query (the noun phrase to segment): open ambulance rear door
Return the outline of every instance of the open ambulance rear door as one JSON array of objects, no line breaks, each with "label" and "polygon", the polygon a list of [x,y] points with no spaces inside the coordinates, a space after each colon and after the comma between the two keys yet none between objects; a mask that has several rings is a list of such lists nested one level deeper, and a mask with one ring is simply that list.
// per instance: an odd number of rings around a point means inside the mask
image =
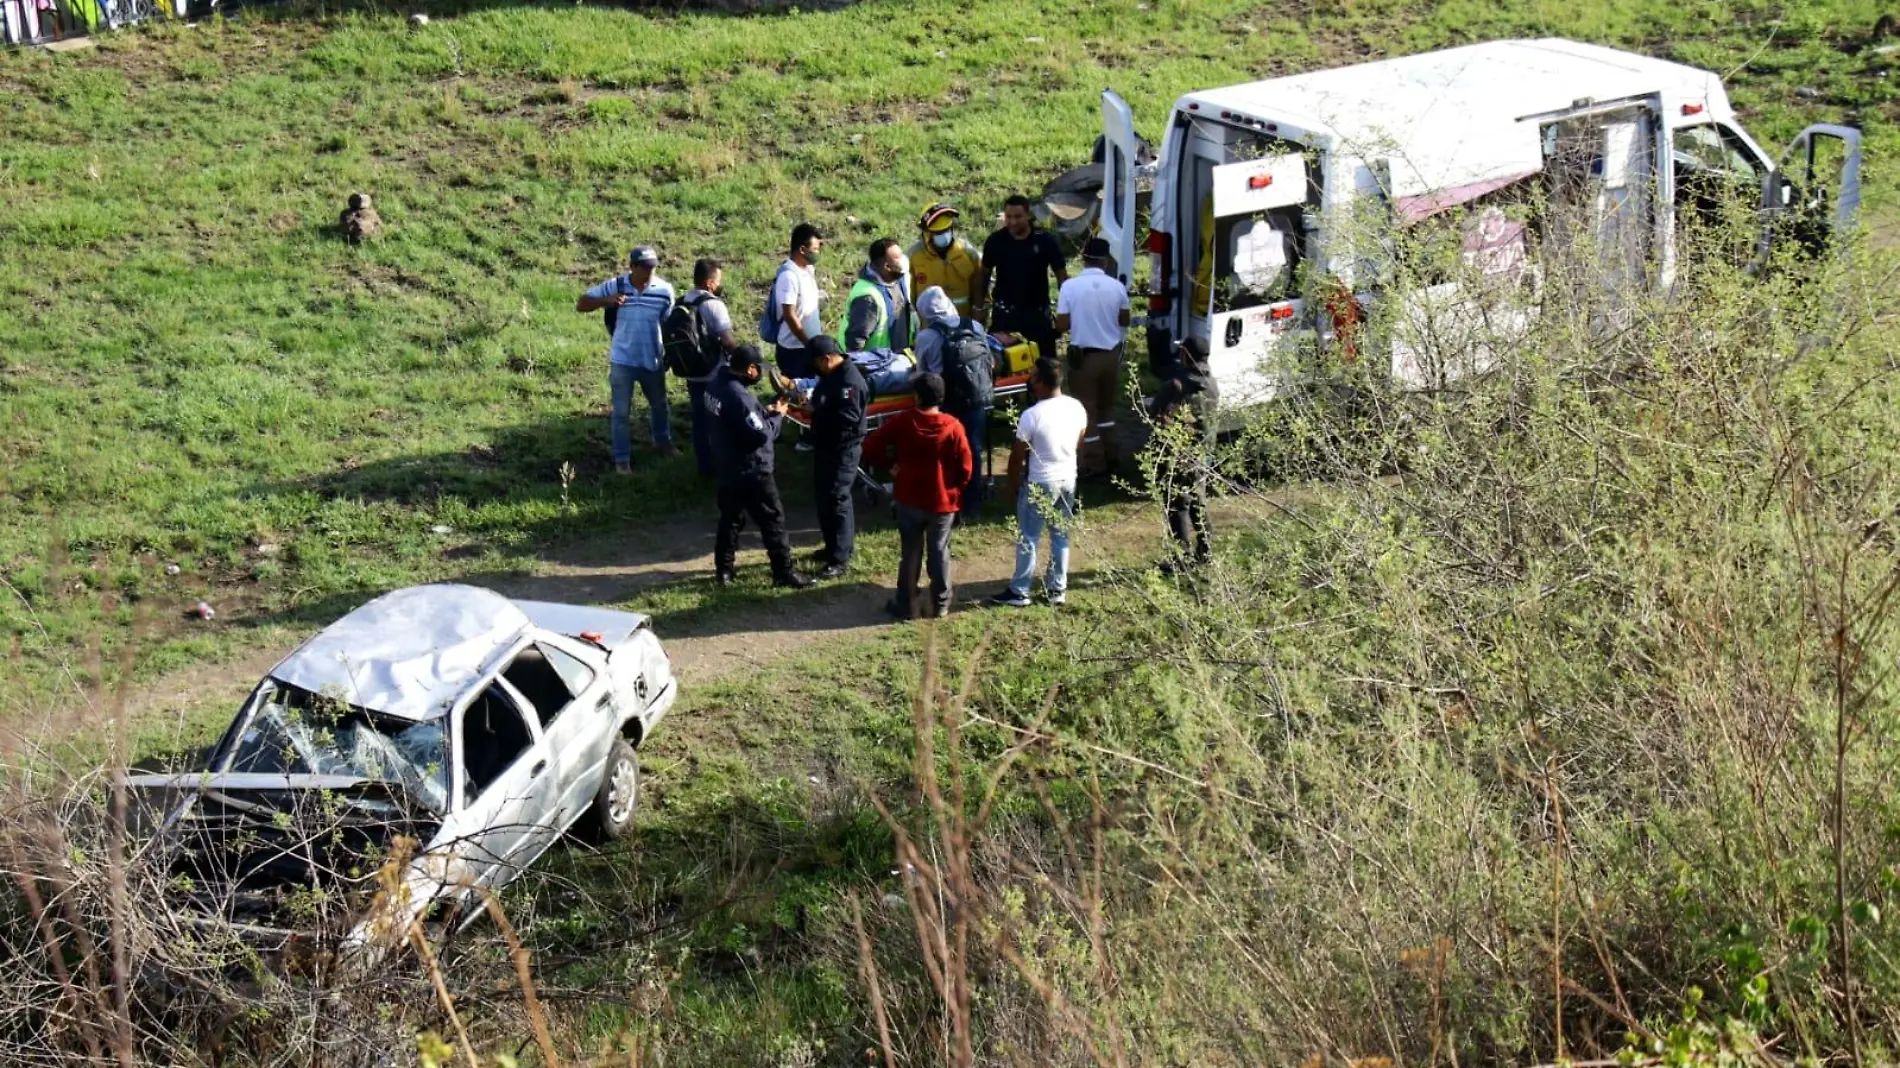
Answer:
[{"label": "open ambulance rear door", "polygon": [[1138,160],[1138,145],[1131,108],[1114,90],[1103,90],[1102,111],[1104,146],[1102,202],[1097,234],[1109,243],[1116,275],[1125,286],[1131,284],[1135,251],[1136,209],[1136,168]]}]

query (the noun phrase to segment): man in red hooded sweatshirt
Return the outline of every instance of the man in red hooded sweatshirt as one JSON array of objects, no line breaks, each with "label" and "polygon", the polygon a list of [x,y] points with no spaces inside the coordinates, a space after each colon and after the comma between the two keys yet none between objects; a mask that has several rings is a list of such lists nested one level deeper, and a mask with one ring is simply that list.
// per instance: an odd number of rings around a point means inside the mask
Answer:
[{"label": "man in red hooded sweatshirt", "polygon": [[[897,590],[886,611],[903,620],[926,614],[940,618],[948,615],[952,601],[950,546],[952,526],[960,507],[962,488],[968,483],[973,469],[973,456],[962,422],[939,411],[945,396],[945,382],[939,374],[923,373],[912,378],[917,407],[894,417],[865,439],[863,457],[867,464],[894,468],[893,495],[902,548]],[[926,564],[930,580],[931,607],[927,613],[918,612],[917,593],[920,564]]]}]

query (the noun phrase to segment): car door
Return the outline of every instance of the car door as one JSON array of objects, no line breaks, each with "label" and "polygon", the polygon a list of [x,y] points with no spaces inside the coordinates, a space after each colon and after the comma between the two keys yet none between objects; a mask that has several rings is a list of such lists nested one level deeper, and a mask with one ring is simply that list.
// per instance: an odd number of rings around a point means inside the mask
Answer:
[{"label": "car door", "polygon": [[465,858],[474,883],[492,889],[505,885],[546,848],[554,833],[546,824],[558,800],[558,778],[550,772],[550,760],[539,726],[520,694],[504,678],[494,677],[457,712],[454,754],[457,771],[457,795],[462,799],[455,822],[462,836],[456,851]]},{"label": "car door", "polygon": [[548,816],[555,830],[564,829],[578,819],[593,799],[612,742],[617,733],[618,721],[611,681],[599,654],[553,635],[541,635],[520,649],[502,672],[505,679],[523,694],[539,722],[553,771],[559,783],[559,801]]},{"label": "car door", "polygon": [[1797,240],[1805,253],[1817,256],[1849,235],[1857,220],[1861,197],[1862,133],[1856,128],[1820,123],[1803,130],[1789,146],[1775,172],[1768,177],[1762,201],[1771,220],[1769,242],[1785,236]]}]

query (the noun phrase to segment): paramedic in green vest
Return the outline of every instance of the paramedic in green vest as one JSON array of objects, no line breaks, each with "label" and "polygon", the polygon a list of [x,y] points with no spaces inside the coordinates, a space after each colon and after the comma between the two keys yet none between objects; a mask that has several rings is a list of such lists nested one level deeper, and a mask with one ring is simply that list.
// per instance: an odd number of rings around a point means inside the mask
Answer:
[{"label": "paramedic in green vest", "polygon": [[914,339],[913,315],[904,281],[908,273],[908,263],[896,239],[880,238],[870,246],[866,264],[850,290],[845,320],[840,340],[846,353],[874,350],[908,351]]}]

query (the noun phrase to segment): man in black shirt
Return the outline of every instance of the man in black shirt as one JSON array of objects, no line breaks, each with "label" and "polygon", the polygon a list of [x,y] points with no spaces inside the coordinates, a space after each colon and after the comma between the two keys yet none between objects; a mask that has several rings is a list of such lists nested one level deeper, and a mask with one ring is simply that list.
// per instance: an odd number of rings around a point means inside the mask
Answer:
[{"label": "man in black shirt", "polygon": [[835,339],[823,335],[813,338],[810,349],[819,378],[810,398],[811,418],[809,439],[814,446],[814,500],[825,547],[819,553],[823,570],[816,576],[821,580],[838,579],[847,573],[855,546],[855,521],[852,494],[866,433],[866,380],[856,365],[842,353]]},{"label": "man in black shirt", "polygon": [[1005,201],[1004,227],[991,235],[984,244],[979,279],[971,313],[981,322],[986,318],[991,332],[1012,332],[1036,343],[1042,357],[1056,358],[1056,334],[1049,308],[1052,277],[1056,288],[1067,279],[1064,256],[1056,237],[1035,226],[1028,199],[1018,194]]}]

